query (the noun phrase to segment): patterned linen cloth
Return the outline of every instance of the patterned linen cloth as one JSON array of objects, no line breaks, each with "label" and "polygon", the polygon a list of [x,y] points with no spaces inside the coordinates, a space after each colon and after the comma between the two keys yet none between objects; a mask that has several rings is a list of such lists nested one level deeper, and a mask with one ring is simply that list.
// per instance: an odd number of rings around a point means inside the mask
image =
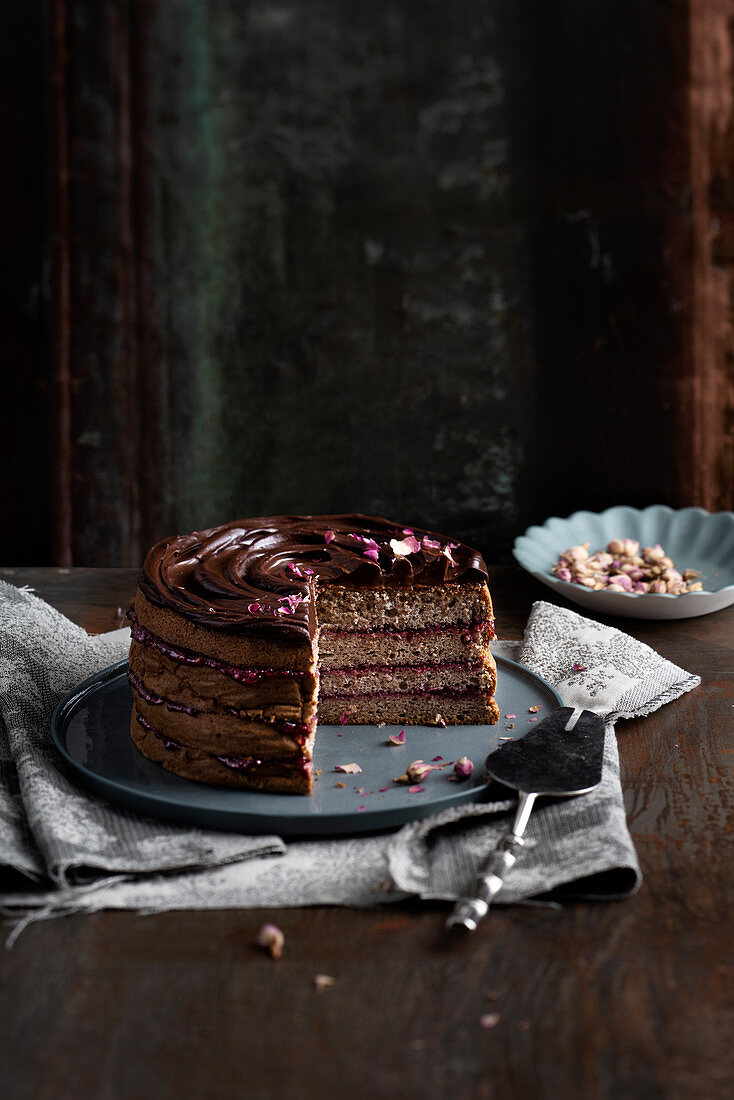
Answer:
[{"label": "patterned linen cloth", "polygon": [[[365,906],[412,896],[451,900],[466,891],[478,866],[510,824],[513,800],[461,806],[386,835],[285,843],[277,836],[252,837],[172,825],[125,810],[90,793],[68,773],[50,738],[50,717],[57,702],[79,682],[126,655],[130,636],[126,630],[92,637],[28,591],[0,583],[0,902],[6,912],[28,917],[113,908],[130,908],[148,912],[188,908],[242,908],[331,904]],[[558,896],[621,898],[639,886],[640,871],[625,819],[613,722],[619,718],[646,714],[698,685],[699,680],[624,633],[544,602],[534,604],[518,659],[556,687],[566,704],[596,710],[607,722],[602,783],[594,792],[579,799],[549,802],[534,810],[527,833],[527,844],[498,901],[512,902],[553,891]],[[517,658],[517,644],[498,642],[498,651]]]}]

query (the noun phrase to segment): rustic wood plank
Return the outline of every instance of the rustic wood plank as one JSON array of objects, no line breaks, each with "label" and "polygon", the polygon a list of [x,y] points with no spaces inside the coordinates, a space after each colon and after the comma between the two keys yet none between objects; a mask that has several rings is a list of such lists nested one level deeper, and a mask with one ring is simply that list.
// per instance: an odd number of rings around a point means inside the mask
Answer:
[{"label": "rustic wood plank", "polygon": [[[476,937],[447,943],[440,932],[445,907],[417,903],[370,912],[329,909],[164,914],[159,916],[107,913],[34,925],[1,957],[0,1010],[6,1023],[0,1043],[9,1070],[3,1074],[11,1100],[93,1094],[99,1098],[251,1095],[276,1100],[284,1095],[335,1097],[516,1098],[618,1099],[725,1100],[732,1088],[730,1045],[731,968],[728,961],[731,866],[730,734],[734,701],[734,608],[704,618],[674,622],[614,621],[670,658],[703,675],[703,687],[644,719],[619,724],[619,744],[631,827],[646,876],[640,893],[623,903],[567,905],[562,911],[523,907],[497,908]],[[116,625],[117,610],[134,587],[134,570],[2,570],[2,579],[32,584],[77,621],[95,629]],[[532,601],[548,591],[513,566],[491,570],[501,635],[518,637]],[[261,920],[274,918],[286,933],[286,954],[277,964],[252,947]],[[312,986],[315,972],[334,975],[337,985],[320,995]],[[499,1012],[497,1028],[484,1031],[477,1022],[484,1012]]]}]

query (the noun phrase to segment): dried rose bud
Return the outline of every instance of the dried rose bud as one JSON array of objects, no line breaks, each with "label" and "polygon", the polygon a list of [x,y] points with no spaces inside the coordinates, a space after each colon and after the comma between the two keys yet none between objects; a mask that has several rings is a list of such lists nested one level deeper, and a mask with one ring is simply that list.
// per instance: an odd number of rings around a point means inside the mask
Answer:
[{"label": "dried rose bud", "polygon": [[610,541],[607,548],[610,553],[616,556],[632,556],[636,555],[639,549],[639,543],[635,540],[628,538],[614,539]]},{"label": "dried rose bud", "polygon": [[660,580],[654,580],[649,586],[649,591],[653,593],[662,593],[666,592],[667,587],[664,581]]},{"label": "dried rose bud", "polygon": [[570,561],[575,562],[586,561],[589,555],[588,550],[589,543],[587,543],[582,545],[574,546],[564,552],[564,556]]},{"label": "dried rose bud", "polygon": [[609,586],[615,586],[624,591],[631,591],[632,587],[631,578],[624,573],[617,573],[609,577]]},{"label": "dried rose bud", "polygon": [[454,766],[454,774],[460,779],[464,779],[469,777],[472,775],[474,768],[472,761],[466,756],[461,756],[456,762]]},{"label": "dried rose bud", "polygon": [[556,571],[556,575],[559,580],[566,582],[571,582],[572,578],[571,572],[566,568],[561,568]]},{"label": "dried rose bud", "polygon": [[401,776],[393,778],[393,782],[400,783],[409,783],[414,784],[422,782],[432,771],[439,770],[437,765],[428,764],[421,760],[416,760],[407,767],[405,773]]},{"label": "dried rose bud", "polygon": [[405,744],[406,738],[406,732],[404,728],[397,734],[391,734],[389,738],[390,743],[394,745],[401,746]]},{"label": "dried rose bud", "polygon": [[644,560],[649,563],[659,563],[665,556],[665,552],[660,544],[657,544],[653,547],[645,547],[642,551],[642,555]]},{"label": "dried rose bud", "polygon": [[270,956],[274,959],[278,959],[282,956],[285,939],[284,935],[281,929],[274,924],[265,922],[261,925],[256,942],[259,947],[269,952]]}]

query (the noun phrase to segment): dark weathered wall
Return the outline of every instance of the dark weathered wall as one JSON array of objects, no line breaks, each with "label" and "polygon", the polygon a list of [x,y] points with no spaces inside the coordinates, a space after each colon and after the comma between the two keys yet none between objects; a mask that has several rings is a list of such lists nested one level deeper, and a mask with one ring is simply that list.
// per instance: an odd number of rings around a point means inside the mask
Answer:
[{"label": "dark weathered wall", "polygon": [[[732,76],[730,24],[734,0],[668,0],[647,5],[581,0],[468,0],[460,6],[425,0],[50,0],[48,30],[53,78],[48,91],[55,145],[47,147],[55,229],[48,334],[23,349],[56,397],[56,559],[89,564],[136,563],[152,538],[261,511],[360,510],[391,514],[472,539],[492,558],[506,558],[514,534],[550,513],[626,502],[734,507],[734,457],[730,289]],[[8,560],[44,560],[12,537],[4,548]],[[44,507],[46,547],[52,520],[47,497]]]},{"label": "dark weathered wall", "polygon": [[160,511],[170,526],[186,528],[236,514],[336,509],[391,513],[500,544],[530,513],[523,506],[535,373],[531,335],[531,228],[512,193],[512,102],[508,96],[508,68],[529,77],[529,62],[509,36],[515,16],[496,5],[300,0],[287,4],[157,4],[147,28],[146,207],[149,231],[145,258],[151,370],[159,381],[157,412],[149,430],[163,429]]}]

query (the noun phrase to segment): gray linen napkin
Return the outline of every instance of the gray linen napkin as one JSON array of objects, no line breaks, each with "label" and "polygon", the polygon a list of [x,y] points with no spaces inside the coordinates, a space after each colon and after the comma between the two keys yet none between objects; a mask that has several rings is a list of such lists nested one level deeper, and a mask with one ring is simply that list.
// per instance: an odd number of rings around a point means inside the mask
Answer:
[{"label": "gray linen napkin", "polygon": [[[249,837],[169,825],[120,809],[92,795],[66,774],[49,738],[50,713],[59,698],[79,681],[126,654],[127,631],[93,638],[31,594],[0,582],[0,861],[0,866],[15,873],[15,881],[0,889],[0,905],[16,914],[79,912],[110,908],[131,908],[146,912],[191,908],[241,908],[335,904],[365,906],[412,896],[453,899],[465,890],[482,858],[507,828],[512,804],[509,800],[460,807],[387,835],[294,842],[286,846],[276,837]],[[613,720],[649,712],[696,686],[700,681],[625,634],[549,604],[534,605],[519,656],[521,661],[555,685],[566,703],[599,711],[608,721],[601,788],[582,799],[551,803],[535,810],[527,834],[528,843],[499,900],[510,902],[560,888],[584,897],[620,897],[636,889],[641,876],[625,821]],[[17,884],[22,874],[29,886]]]}]

